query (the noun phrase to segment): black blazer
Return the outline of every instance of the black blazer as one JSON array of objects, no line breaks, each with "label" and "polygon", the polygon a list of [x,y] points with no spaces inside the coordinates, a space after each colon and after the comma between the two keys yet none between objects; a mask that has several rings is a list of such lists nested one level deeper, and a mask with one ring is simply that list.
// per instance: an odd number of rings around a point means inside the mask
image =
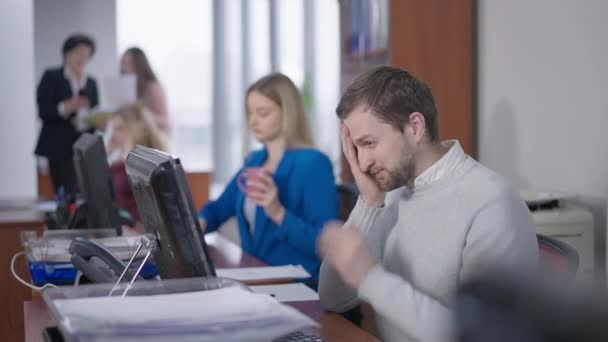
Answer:
[{"label": "black blazer", "polygon": [[[69,81],[64,74],[64,67],[60,67],[53,69],[47,69],[44,73],[37,89],[37,97],[38,115],[42,121],[42,126],[35,151],[35,155],[44,156],[50,159],[59,160],[67,160],[72,158],[73,153],[72,146],[78,138],[80,134],[70,120],[76,116],[76,112],[70,114],[68,118],[65,118],[59,114],[58,109],[59,103],[69,99],[73,96],[71,87]],[[91,108],[97,106],[98,102],[98,95],[96,81],[92,78],[88,76],[85,87],[79,92],[88,95]]]}]

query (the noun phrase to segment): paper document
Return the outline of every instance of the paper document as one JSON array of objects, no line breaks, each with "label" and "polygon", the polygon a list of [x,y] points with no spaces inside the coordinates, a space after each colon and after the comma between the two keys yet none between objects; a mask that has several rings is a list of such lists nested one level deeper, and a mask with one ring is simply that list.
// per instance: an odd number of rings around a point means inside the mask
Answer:
[{"label": "paper document", "polygon": [[106,77],[102,79],[100,91],[100,103],[95,107],[83,112],[78,112],[78,126],[81,131],[91,127],[97,127],[108,120],[114,112],[123,106],[137,102],[136,76],[132,75],[124,75],[119,77]]},{"label": "paper document", "polygon": [[319,294],[307,286],[301,283],[294,283],[292,284],[262,285],[248,287],[255,293],[268,294],[280,302],[305,301],[314,301],[319,300]]},{"label": "paper document", "polygon": [[119,77],[106,77],[102,80],[100,108],[106,108],[115,110],[122,106],[135,103],[137,99],[137,84],[135,75],[124,75]]},{"label": "paper document", "polygon": [[57,299],[52,302],[61,319],[62,326],[73,337],[77,337],[79,341],[99,341],[114,340],[118,337],[120,341],[268,341],[295,331],[319,325],[293,308],[281,304],[266,295],[257,295],[237,286],[213,290],[144,296],[81,298],[77,299]]},{"label": "paper document", "polygon": [[273,279],[296,279],[309,278],[311,275],[300,265],[286,265],[284,266],[252,267],[238,268],[215,269],[217,276],[229,278],[242,281],[262,280]]}]

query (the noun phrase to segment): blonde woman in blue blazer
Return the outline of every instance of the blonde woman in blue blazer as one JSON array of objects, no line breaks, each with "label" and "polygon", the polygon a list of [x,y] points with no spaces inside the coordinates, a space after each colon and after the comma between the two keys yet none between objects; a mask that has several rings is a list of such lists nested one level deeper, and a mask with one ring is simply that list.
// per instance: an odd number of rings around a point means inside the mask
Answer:
[{"label": "blonde woman in blue blazer", "polygon": [[[247,89],[245,102],[248,126],[256,139],[263,143],[263,149],[251,152],[246,159],[242,169],[237,172],[219,198],[207,204],[198,212],[206,232],[214,231],[229,218],[236,216],[243,250],[271,265],[301,264],[317,280],[321,261],[316,252],[316,240],[324,224],[329,221],[337,219],[337,198],[332,166],[327,156],[312,147],[312,139],[301,96],[292,81],[283,74],[273,73],[259,80]],[[253,172],[255,177],[249,177]]]}]

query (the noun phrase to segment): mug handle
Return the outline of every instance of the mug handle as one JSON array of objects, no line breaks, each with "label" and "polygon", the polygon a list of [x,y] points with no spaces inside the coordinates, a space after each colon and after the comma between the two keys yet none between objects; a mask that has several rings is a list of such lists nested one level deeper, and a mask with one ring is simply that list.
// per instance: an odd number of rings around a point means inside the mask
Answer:
[{"label": "mug handle", "polygon": [[246,184],[246,180],[247,176],[246,177],[247,170],[245,169],[243,170],[242,170],[238,177],[236,181],[237,185],[241,191],[246,192],[247,188]]}]

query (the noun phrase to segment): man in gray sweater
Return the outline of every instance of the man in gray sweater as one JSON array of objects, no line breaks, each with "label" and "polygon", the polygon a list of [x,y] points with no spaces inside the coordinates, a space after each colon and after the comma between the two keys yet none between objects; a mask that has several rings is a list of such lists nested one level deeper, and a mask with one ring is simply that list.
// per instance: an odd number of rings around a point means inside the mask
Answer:
[{"label": "man in gray sweater", "polygon": [[457,141],[438,142],[438,115],[432,94],[428,86],[405,71],[390,67],[377,67],[360,76],[344,93],[336,112],[340,118],[343,148],[361,195],[346,224],[330,224],[323,231],[318,241],[319,252],[324,257],[320,274],[319,294],[323,305],[329,310],[344,312],[365,301],[374,308],[378,334],[385,341],[450,341],[453,333],[451,323],[451,305],[455,291],[462,282],[495,267],[521,272],[536,271],[538,256],[537,241],[530,213],[518,194],[506,180],[465,154]]}]

